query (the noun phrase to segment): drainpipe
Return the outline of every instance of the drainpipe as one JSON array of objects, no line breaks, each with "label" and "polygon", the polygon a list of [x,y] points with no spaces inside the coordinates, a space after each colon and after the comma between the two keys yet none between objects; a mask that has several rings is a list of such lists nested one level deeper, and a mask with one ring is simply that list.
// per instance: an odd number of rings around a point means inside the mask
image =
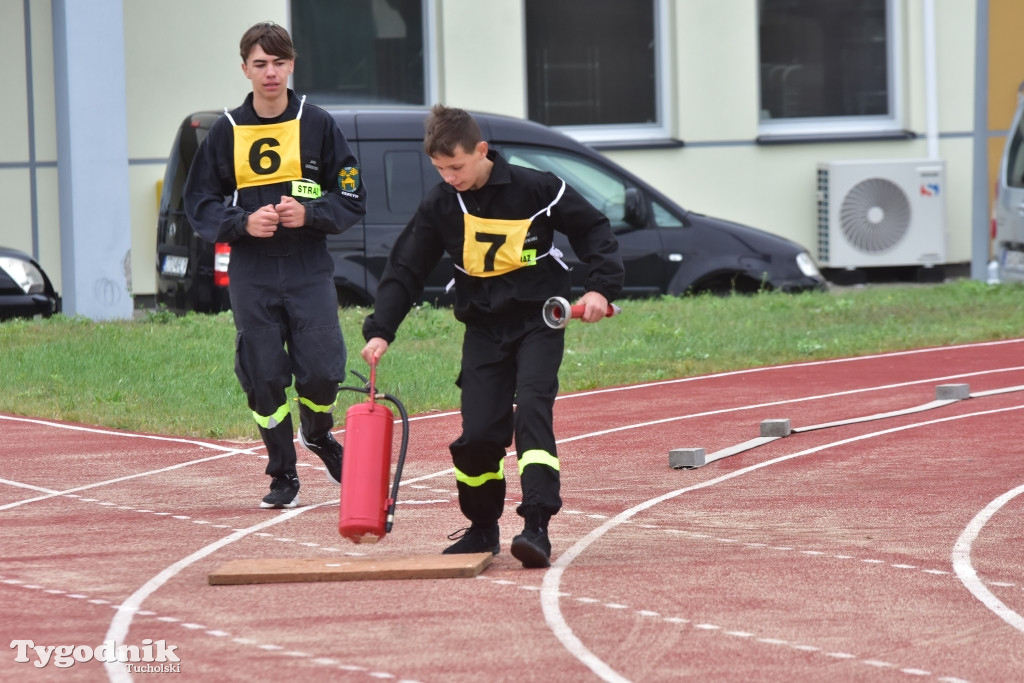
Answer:
[{"label": "drainpipe", "polygon": [[989,86],[988,72],[989,30],[989,0],[977,0],[976,20],[973,155],[973,175],[971,253],[971,278],[977,280],[998,280],[998,264],[993,278],[991,274],[990,237],[992,198],[988,174],[988,108]]},{"label": "drainpipe", "polygon": [[929,159],[939,160],[937,77],[936,58],[935,0],[923,0],[923,29],[925,84],[926,127],[927,155]]}]

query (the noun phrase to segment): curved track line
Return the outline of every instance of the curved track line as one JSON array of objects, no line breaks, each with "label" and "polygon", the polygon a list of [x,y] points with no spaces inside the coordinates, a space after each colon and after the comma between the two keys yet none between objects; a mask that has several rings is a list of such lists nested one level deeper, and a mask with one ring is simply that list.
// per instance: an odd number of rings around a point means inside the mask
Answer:
[{"label": "curved track line", "polygon": [[943,351],[974,348],[1009,344],[1024,343],[1024,338],[1017,339],[965,344],[860,356],[768,366],[723,372],[712,374],[665,380],[640,384],[607,388],[562,395],[558,399],[576,398],[609,393],[689,382],[693,381],[765,372],[775,370],[801,368],[894,357]]},{"label": "curved track line", "polygon": [[629,680],[619,674],[589,650],[567,624],[560,610],[560,585],[563,574],[570,564],[606,533],[643,511],[663,502],[692,491],[702,489],[757,470],[795,458],[816,453],[831,448],[911,429],[962,419],[1024,409],[1022,405],[948,417],[911,424],[840,440],[762,462],[686,488],[676,490],[648,500],[620,513],[593,530],[577,542],[557,560],[545,574],[541,589],[541,603],[546,622],[553,633],[569,652],[603,680],[618,683]]},{"label": "curved track line", "polygon": [[867,387],[811,396],[807,396],[742,406],[736,406],[697,413],[693,413],[615,427],[604,430],[558,440],[557,444],[608,434],[683,420],[754,409],[841,397],[855,394],[892,389],[921,384],[946,381],[953,379],[962,379],[968,377],[1024,370],[1024,366],[1004,368],[930,378],[877,386]]},{"label": "curved track line", "polygon": [[954,570],[958,578],[976,599],[1008,624],[1019,631],[1024,632],[1024,617],[1012,610],[987,589],[978,577],[970,558],[972,544],[990,518],[1012,499],[1024,492],[1024,484],[1005,493],[994,500],[975,516],[962,533],[955,544],[952,556]]},{"label": "curved track line", "polygon": [[[288,520],[304,512],[333,503],[333,501],[293,509],[279,514],[271,519],[238,531],[206,546],[169,566],[144,584],[118,606],[117,611],[103,641],[124,642],[134,616],[144,600],[188,566],[206,557],[217,550],[245,537],[250,534]],[[105,662],[105,667],[109,680],[113,682],[129,682],[133,680],[122,662]]]},{"label": "curved track line", "polygon": [[[602,436],[614,433],[637,429],[684,420],[768,407],[828,399],[862,393],[885,390],[920,384],[933,383],[976,376],[1024,370],[1024,366],[1008,367],[930,378],[899,383],[860,388],[830,393],[719,409],[673,416],[645,422],[628,424],[588,433],[557,439],[555,444],[560,444]],[[408,483],[416,482],[452,473],[455,469],[450,468],[422,476]],[[636,387],[625,387],[589,392],[588,395],[629,389],[648,385],[636,385]],[[709,378],[705,376],[670,381],[675,382],[691,381]],[[507,450],[506,457],[516,456],[517,450]],[[806,431],[811,428],[793,429],[793,432]],[[747,371],[737,371],[737,375]],[[450,413],[447,415],[458,415],[458,413]],[[952,403],[957,401],[950,401],[943,404]],[[570,397],[578,395],[566,395]]]}]

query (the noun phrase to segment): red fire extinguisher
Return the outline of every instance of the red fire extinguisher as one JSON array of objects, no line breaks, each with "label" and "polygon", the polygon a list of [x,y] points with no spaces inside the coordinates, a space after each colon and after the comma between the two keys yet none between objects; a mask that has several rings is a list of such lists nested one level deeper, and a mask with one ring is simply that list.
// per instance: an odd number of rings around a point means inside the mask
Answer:
[{"label": "red fire extinguisher", "polygon": [[[391,531],[400,481],[408,440],[408,416],[402,403],[392,395],[376,393],[376,363],[371,365],[370,380],[364,388],[343,387],[339,388],[368,394],[368,401],[351,406],[346,414],[339,515],[339,534],[355,543],[375,543]],[[388,495],[392,450],[393,413],[376,399],[385,399],[395,404],[402,418],[402,441],[391,494]],[[353,371],[356,376],[366,382],[365,378]]]}]

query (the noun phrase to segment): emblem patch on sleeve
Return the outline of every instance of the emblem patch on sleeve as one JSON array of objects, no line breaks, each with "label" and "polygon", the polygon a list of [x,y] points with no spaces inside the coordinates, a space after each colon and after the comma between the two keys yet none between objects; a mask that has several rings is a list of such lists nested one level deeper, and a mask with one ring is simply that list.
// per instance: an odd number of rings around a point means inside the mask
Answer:
[{"label": "emblem patch on sleeve", "polygon": [[354,192],[358,190],[360,183],[360,172],[358,167],[344,167],[339,171],[338,178],[339,187],[344,191],[350,192]]}]

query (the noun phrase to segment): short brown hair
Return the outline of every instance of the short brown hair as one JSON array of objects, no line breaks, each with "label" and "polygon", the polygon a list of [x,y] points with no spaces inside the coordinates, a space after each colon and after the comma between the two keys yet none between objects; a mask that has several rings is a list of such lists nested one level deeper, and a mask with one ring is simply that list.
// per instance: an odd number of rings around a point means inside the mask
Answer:
[{"label": "short brown hair", "polygon": [[288,31],[276,23],[267,21],[258,23],[248,29],[242,37],[240,43],[240,52],[243,62],[247,61],[249,55],[255,46],[259,45],[268,55],[286,59],[295,59],[297,55]]},{"label": "short brown hair", "polygon": [[482,140],[482,134],[477,123],[471,115],[462,109],[445,107],[441,104],[435,104],[425,122],[424,148],[428,156],[432,157],[438,154],[446,156],[454,156],[457,147],[461,146],[467,153],[471,153]]}]

